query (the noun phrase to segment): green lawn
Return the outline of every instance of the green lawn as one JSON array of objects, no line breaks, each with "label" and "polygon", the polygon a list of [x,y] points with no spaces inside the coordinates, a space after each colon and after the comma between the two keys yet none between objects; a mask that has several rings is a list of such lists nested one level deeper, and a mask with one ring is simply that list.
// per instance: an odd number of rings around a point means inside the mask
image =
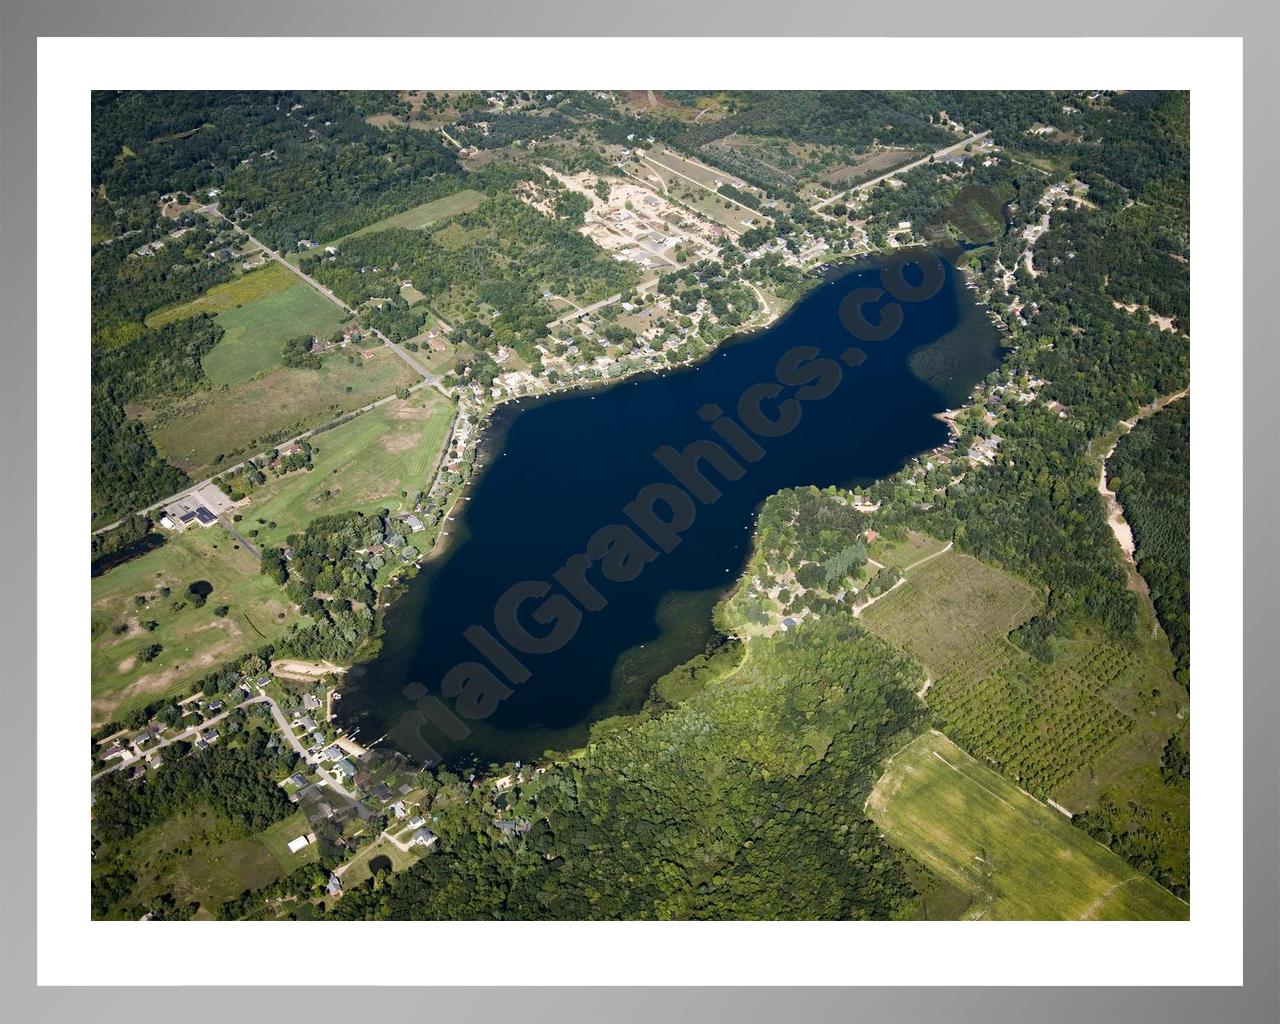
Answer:
[{"label": "green lawn", "polygon": [[978,763],[939,732],[923,734],[892,757],[866,803],[868,812],[892,842],[973,898],[965,917],[996,920],[1186,920],[1189,907],[1072,825],[1063,815],[1030,797],[1001,776]]},{"label": "green lawn", "polygon": [[314,468],[271,481],[252,495],[239,526],[242,531],[259,531],[250,539],[279,544],[291,533],[302,530],[319,515],[356,510],[367,511],[388,507],[397,511],[403,504],[400,492],[427,491],[440,451],[447,442],[454,412],[450,403],[432,389],[422,389],[406,400],[396,400],[312,438]]},{"label": "green lawn", "polygon": [[420,205],[378,221],[328,244],[340,247],[345,241],[393,228],[404,228],[414,230],[421,230],[450,217],[475,209],[485,200],[484,193],[470,189],[465,189],[458,192]]},{"label": "green lawn", "polygon": [[[346,312],[306,284],[294,278],[290,286],[237,308],[219,312],[217,320],[225,335],[202,360],[204,371],[215,386],[237,384],[280,365],[283,345],[290,338],[307,335],[328,336],[347,320]],[[294,277],[277,265],[280,273]]]},{"label": "green lawn", "polygon": [[321,370],[280,368],[226,387],[198,392],[161,411],[138,410],[161,454],[198,480],[216,469],[220,462],[237,462],[236,456],[253,455],[276,442],[323,424],[417,382],[419,376],[387,348],[353,351],[354,364],[349,364],[344,351],[325,356]]},{"label": "green lawn", "polygon": [[242,306],[291,287],[298,282],[297,276],[273,261],[259,269],[242,275],[232,280],[213,286],[200,296],[187,302],[157,310],[148,315],[145,322],[148,327],[156,327],[202,313],[216,314]]},{"label": "green lawn", "polygon": [[[221,526],[214,526],[171,535],[167,544],[106,572],[92,581],[91,691],[94,722],[100,722],[184,686],[191,678],[283,634],[299,615],[280,587],[259,572],[258,560],[237,546]],[[190,584],[203,579],[214,587],[204,607],[196,608],[185,592]],[[162,652],[148,664],[138,660],[139,652],[153,644],[161,644]],[[215,615],[213,609],[224,604],[230,608],[225,618]],[[160,587],[169,587],[169,597],[160,596]],[[144,628],[146,622],[158,623],[152,632]],[[123,634],[114,632],[120,624],[129,627]],[[174,603],[185,602],[185,606],[175,612]],[[140,595],[147,599],[140,606],[135,599]]]},{"label": "green lawn", "polygon": [[201,360],[205,374],[215,386],[235,384],[280,365],[281,351],[285,341],[301,335],[329,335],[348,318],[343,310],[274,260],[261,268],[213,287],[192,301],[153,312],[145,321],[151,328],[202,313],[214,314],[225,335]]}]

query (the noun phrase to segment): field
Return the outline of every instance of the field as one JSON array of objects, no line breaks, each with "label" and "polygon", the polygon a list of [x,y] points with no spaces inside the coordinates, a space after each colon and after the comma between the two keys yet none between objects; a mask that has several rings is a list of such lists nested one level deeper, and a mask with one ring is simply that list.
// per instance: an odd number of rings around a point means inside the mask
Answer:
[{"label": "field", "polygon": [[[865,610],[862,623],[920,661],[935,679],[986,642],[1003,641],[1007,634],[1039,610],[1041,598],[1029,584],[983,562],[952,550],[920,565],[909,574],[907,583]],[[908,566],[942,548],[940,541],[922,534],[912,533],[907,541],[885,548],[878,539],[872,547],[870,557],[889,565]]]},{"label": "field", "polygon": [[966,918],[1000,920],[1186,920],[1189,907],[1068,822],[1064,816],[1036,800],[965,753],[938,732],[928,732],[890,758],[867,803],[867,810],[889,839],[946,880],[972,896]]},{"label": "field", "polygon": [[303,529],[319,515],[355,510],[368,511],[386,507],[395,510],[404,505],[399,492],[427,491],[440,450],[447,442],[453,415],[452,405],[432,389],[422,389],[404,401],[396,400],[312,438],[314,468],[309,471],[296,471],[257,490],[242,512],[241,530],[264,543],[280,543],[291,533]]},{"label": "field", "polygon": [[214,287],[190,302],[156,311],[147,317],[147,325],[153,327],[203,313],[213,314],[225,335],[201,360],[205,374],[215,386],[236,384],[280,365],[282,348],[286,340],[303,335],[329,335],[346,320],[346,313],[274,260],[260,269]]},{"label": "field", "polygon": [[1035,796],[1099,817],[1129,850],[1158,864],[1171,878],[1187,879],[1189,812],[1186,784],[1167,786],[1158,771],[1169,734],[1185,730],[1189,712],[1187,692],[1173,677],[1173,660],[1163,637],[1145,620],[1128,641],[1109,637],[1098,627],[1082,627],[1072,639],[1059,642],[1055,659],[1047,664],[1024,653],[1006,635],[1038,610],[1040,601],[1028,583],[952,550],[910,572],[907,583],[864,611],[862,623],[923,663],[932,681],[925,695],[936,724],[965,749]]},{"label": "field", "polygon": [[[206,375],[215,386],[234,385],[281,365],[281,354],[284,343],[291,338],[310,335],[329,336],[346,321],[347,314],[308,285],[294,278],[295,284],[238,308],[219,313],[216,320],[225,332],[223,338],[201,361]],[[277,265],[278,272],[293,277],[288,271]]]},{"label": "field", "polygon": [[847,188],[880,175],[921,158],[923,152],[916,150],[879,148],[852,164],[842,164],[820,175],[820,182],[840,188]]},{"label": "field", "polygon": [[234,828],[207,809],[175,815],[133,837],[127,845],[127,861],[140,879],[128,901],[138,904],[165,892],[171,892],[179,903],[194,901],[201,903],[200,919],[208,919],[223,902],[238,896],[246,889],[260,889],[302,866],[318,861],[320,847],[312,843],[295,854],[286,849],[289,841],[312,830],[301,810],[260,832],[248,835],[237,835]]},{"label": "field", "polygon": [[[173,690],[208,669],[285,632],[298,615],[280,588],[259,572],[257,559],[237,546],[219,525],[206,528],[193,528],[173,536],[164,546],[125,563],[92,580],[91,688],[95,723]],[[186,597],[187,586],[202,579],[213,586],[205,606],[198,608]],[[152,644],[161,644],[162,652],[149,663],[143,663],[137,655]],[[225,604],[230,609],[225,616],[214,615],[214,609]],[[161,586],[170,588],[168,597],[160,595]],[[149,621],[157,623],[153,631],[144,627]],[[114,632],[121,625],[127,626],[125,633]],[[180,602],[185,606],[175,612],[173,605]]]},{"label": "field", "polygon": [[348,240],[394,228],[417,230],[423,229],[445,219],[474,209],[479,206],[485,197],[483,193],[470,189],[466,189],[425,203],[375,222],[336,241],[326,244],[337,246]]},{"label": "field", "polygon": [[357,350],[353,366],[342,353],[328,355],[319,370],[280,368],[222,389],[199,392],[164,410],[163,414],[144,410],[140,417],[147,424],[156,447],[166,458],[198,479],[216,468],[218,463],[232,456],[255,453],[272,444],[394,393],[397,388],[414,384],[419,376],[387,348],[371,349],[367,359]]},{"label": "field", "polygon": [[296,276],[273,261],[262,268],[208,289],[203,295],[184,303],[156,310],[147,316],[145,322],[148,327],[157,327],[203,313],[216,314],[237,308],[293,286],[299,281]]},{"label": "field", "polygon": [[925,534],[914,531],[908,531],[907,536],[901,541],[892,541],[882,537],[877,539],[869,548],[869,557],[885,566],[891,566],[903,569],[944,549],[945,543]]}]

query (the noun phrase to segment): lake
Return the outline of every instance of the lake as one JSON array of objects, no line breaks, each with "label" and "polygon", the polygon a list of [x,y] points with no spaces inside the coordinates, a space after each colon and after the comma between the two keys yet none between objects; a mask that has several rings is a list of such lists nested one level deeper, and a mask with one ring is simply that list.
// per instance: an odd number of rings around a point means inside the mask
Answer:
[{"label": "lake", "polygon": [[[442,699],[418,704],[460,713],[442,730],[434,718],[418,730],[433,755],[453,765],[526,759],[582,745],[593,721],[639,710],[656,678],[715,642],[710,610],[740,573],[748,557],[755,515],[765,497],[785,487],[865,484],[892,474],[913,456],[947,441],[947,428],[934,414],[964,404],[974,385],[1001,362],[1001,336],[948,264],[942,289],[927,301],[902,301],[902,326],[884,341],[857,341],[841,323],[840,306],[855,289],[877,286],[881,277],[876,263],[831,274],[772,327],[732,341],[695,366],[633,378],[616,385],[509,403],[496,410],[467,499],[457,503],[445,550],[408,583],[384,616],[383,647],[375,660],[350,671],[339,706],[341,723],[369,742],[391,731],[387,742],[424,759],[423,749],[405,740],[406,686],[415,682]],[[689,524],[656,498],[641,503],[654,517],[680,520],[660,538],[624,510],[641,495],[668,494],[677,485],[688,493]],[[596,537],[618,564],[606,579],[607,564],[565,574],[566,563]],[[671,457],[699,441],[716,442],[731,462],[680,467]],[[752,435],[713,432],[711,404],[752,428]],[[526,580],[535,584],[514,611],[494,612],[505,592]],[[856,367],[841,359],[855,342],[866,356]],[[628,531],[647,553],[626,560]],[[744,393],[763,420],[741,414]],[[766,427],[799,409],[799,423]],[[873,323],[884,300],[864,307]],[[795,349],[807,346],[820,350],[797,359]],[[552,633],[558,644],[532,642]],[[669,445],[664,464],[654,454]],[[921,278],[908,267],[908,284]]]}]

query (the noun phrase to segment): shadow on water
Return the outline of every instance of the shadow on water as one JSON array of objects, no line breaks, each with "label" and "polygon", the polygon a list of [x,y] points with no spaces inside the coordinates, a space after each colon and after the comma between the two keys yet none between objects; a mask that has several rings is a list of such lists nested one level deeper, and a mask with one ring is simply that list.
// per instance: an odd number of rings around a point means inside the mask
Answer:
[{"label": "shadow on water", "polygon": [[[929,301],[903,304],[904,324],[889,340],[861,344],[868,358],[856,368],[847,368],[832,395],[804,405],[801,423],[783,437],[759,440],[767,453],[732,481],[702,467],[722,497],[698,506],[696,519],[671,553],[659,555],[628,583],[591,576],[607,607],[585,613],[573,641],[551,654],[521,656],[530,674],[488,718],[473,722],[466,740],[450,744],[442,734],[423,736],[451,761],[529,758],[582,744],[591,722],[640,709],[655,679],[716,641],[709,612],[746,564],[756,512],[766,496],[788,486],[864,485],[896,472],[910,457],[947,441],[947,428],[934,414],[959,405],[1001,359],[1000,335],[949,266],[946,287]],[[698,412],[711,403],[733,416],[741,396],[754,384],[775,381],[778,358],[798,346],[813,346],[835,361],[854,343],[839,319],[840,302],[855,288],[877,284],[877,267],[864,264],[821,283],[775,325],[724,347],[696,366],[632,379],[604,389],[514,402],[500,408],[463,516],[450,525],[450,548],[409,584],[384,617],[384,643],[376,659],[351,671],[341,704],[343,724],[380,737],[408,706],[400,692],[413,681],[438,694],[446,671],[478,656],[462,632],[474,624],[494,630],[495,602],[509,587],[524,580],[554,582],[554,573],[604,525],[629,522],[622,509],[647,485],[673,479],[653,453],[666,444],[682,451],[692,442],[716,438]]]}]

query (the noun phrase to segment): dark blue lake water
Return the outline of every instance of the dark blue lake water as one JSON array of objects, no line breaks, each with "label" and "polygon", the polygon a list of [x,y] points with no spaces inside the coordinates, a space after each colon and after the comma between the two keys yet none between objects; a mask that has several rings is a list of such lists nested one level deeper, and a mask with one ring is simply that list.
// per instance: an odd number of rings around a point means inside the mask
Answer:
[{"label": "dark blue lake water", "polygon": [[[384,617],[384,647],[376,660],[352,670],[340,704],[342,722],[367,742],[391,730],[409,706],[401,691],[415,681],[439,696],[446,673],[463,662],[491,667],[504,692],[488,716],[464,719],[469,734],[451,738],[432,723],[421,729],[422,738],[447,761],[506,761],[579,746],[593,721],[639,709],[655,679],[714,640],[710,609],[746,564],[755,512],[766,496],[786,486],[864,484],[893,473],[910,457],[945,442],[948,430],[933,414],[960,404],[1001,358],[1000,336],[949,265],[943,289],[928,301],[902,302],[903,326],[885,341],[857,342],[840,322],[840,304],[854,289],[878,285],[878,268],[868,264],[822,283],[771,328],[736,341],[695,367],[635,379],[604,389],[512,403],[498,410],[467,501],[458,502],[447,549],[414,579]],[[778,382],[778,360],[798,346],[813,346],[840,366],[840,382],[828,396],[800,401],[801,421],[782,437],[754,437],[765,453],[754,462],[735,456],[745,472],[735,481],[702,464],[705,477],[721,492],[719,499],[695,504],[696,516],[670,553],[660,553],[632,580],[612,582],[597,568],[586,576],[607,606],[584,613],[571,641],[551,653],[522,653],[504,645],[529,677],[515,685],[510,663],[493,665],[462,634],[476,624],[499,636],[494,607],[508,588],[523,581],[546,581],[552,594],[565,594],[553,575],[603,526],[634,523],[622,511],[646,485],[674,480],[653,453],[666,444],[679,451],[704,438],[721,442],[698,411],[712,403],[737,420],[740,399],[754,384]],[[531,634],[544,636],[555,623],[534,621],[542,598],[522,605],[519,618]],[[797,389],[788,385],[761,405],[770,418]],[[856,368],[839,360],[855,341],[867,356]],[[461,708],[446,686],[445,707]],[[866,310],[873,322],[879,316],[874,302]]]}]

